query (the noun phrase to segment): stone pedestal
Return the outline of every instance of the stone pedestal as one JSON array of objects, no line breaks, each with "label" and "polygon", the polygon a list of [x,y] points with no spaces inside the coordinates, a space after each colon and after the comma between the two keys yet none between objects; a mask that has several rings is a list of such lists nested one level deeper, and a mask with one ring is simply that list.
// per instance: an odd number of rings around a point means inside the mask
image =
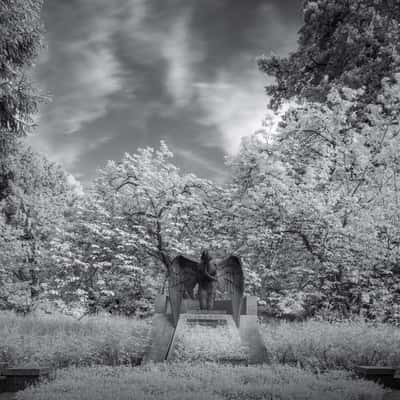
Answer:
[{"label": "stone pedestal", "polygon": [[[189,346],[188,351],[190,353],[193,344],[193,351],[204,352],[204,359],[209,359],[214,361],[239,364],[248,364],[247,356],[248,350],[244,348],[236,325],[231,315],[224,313],[218,313],[218,310],[213,310],[216,312],[211,313],[206,311],[202,312],[186,313],[181,314],[174,335],[167,357],[168,361],[179,360],[179,344],[186,341],[184,335],[189,335],[189,337],[202,340],[200,343],[185,343]],[[198,358],[202,359],[201,354],[189,354],[194,359]],[[217,337],[218,333],[222,337]],[[218,340],[223,342],[218,344]],[[223,337],[220,333],[224,333]]]},{"label": "stone pedestal", "polygon": [[153,318],[153,325],[151,335],[151,345],[142,362],[154,361],[152,362],[160,362],[174,359],[174,349],[177,341],[184,330],[191,325],[196,324],[211,327],[209,328],[225,325],[230,331],[232,337],[238,337],[239,347],[243,346],[249,350],[245,361],[242,356],[238,362],[244,362],[251,364],[262,363],[268,361],[267,352],[261,335],[258,328],[257,311],[257,298],[250,296],[244,298],[241,309],[241,313],[239,321],[239,328],[235,323],[232,316],[232,302],[229,300],[219,300],[215,302],[215,309],[211,311],[203,310],[199,310],[199,304],[197,300],[186,299],[182,300],[181,311],[177,325],[175,330],[172,318],[171,310],[167,296],[161,295],[156,299],[155,310],[156,312]]},{"label": "stone pedestal", "polygon": [[145,355],[142,361],[143,363],[150,362],[160,362],[165,361],[175,330],[170,312],[168,312],[168,306],[167,297],[164,295],[160,295],[156,298],[155,307],[155,313],[153,317],[151,333],[150,346]]}]

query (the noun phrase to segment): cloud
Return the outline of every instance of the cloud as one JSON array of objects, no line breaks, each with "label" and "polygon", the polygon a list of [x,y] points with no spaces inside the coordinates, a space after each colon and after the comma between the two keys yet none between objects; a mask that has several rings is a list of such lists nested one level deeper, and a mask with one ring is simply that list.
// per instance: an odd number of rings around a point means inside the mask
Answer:
[{"label": "cloud", "polygon": [[[241,138],[261,128],[268,100],[264,93],[265,77],[257,71],[255,57],[270,47],[287,48],[287,26],[273,7],[262,7],[264,0],[255,0],[252,8],[241,2],[207,0],[200,2],[193,0],[95,0],[53,0],[45,3],[49,48],[40,61],[38,67],[39,80],[53,97],[53,103],[43,108],[39,126],[40,132],[34,137],[35,147],[43,149],[52,159],[61,162],[72,172],[81,172],[86,176],[93,175],[95,167],[109,158],[118,158],[127,147],[133,152],[138,146],[153,145],[161,138],[180,146],[179,162],[188,170],[203,171],[205,176],[220,175],[225,153],[232,154],[238,149]],[[279,0],[288,5],[293,0]]]},{"label": "cloud", "polygon": [[[140,25],[146,14],[145,0],[117,0],[112,4],[105,0],[96,0],[96,5],[92,2],[78,2],[72,7],[67,7],[62,3],[58,2],[56,15],[61,15],[61,26],[56,26],[55,22],[49,21],[48,52],[44,53],[41,65],[41,81],[53,97],[53,103],[45,110],[45,119],[47,127],[52,133],[65,134],[78,134],[84,126],[106,115],[110,108],[115,106],[116,102],[114,97],[120,96],[124,89],[126,72],[115,50],[115,36],[121,31],[121,23],[131,26]],[[69,24],[74,26],[63,26]]]},{"label": "cloud", "polygon": [[187,162],[188,160],[191,165],[195,164],[202,169],[212,173],[214,175],[223,179],[224,175],[221,166],[214,164],[209,158],[203,157],[199,154],[191,150],[175,146],[172,149],[174,154],[185,159]]},{"label": "cloud", "polygon": [[80,162],[84,154],[88,153],[109,142],[113,138],[105,136],[96,138],[86,138],[82,136],[73,137],[69,136],[65,136],[62,138],[57,138],[56,143],[41,135],[32,134],[27,137],[27,143],[32,146],[35,150],[43,154],[46,154],[46,157],[52,161],[64,166],[69,171],[73,171],[75,166]]},{"label": "cloud", "polygon": [[70,46],[77,49],[70,49],[71,57],[75,57],[75,64],[68,83],[63,94],[57,96],[54,101],[54,107],[51,115],[53,122],[63,122],[63,134],[73,134],[79,132],[85,123],[89,123],[105,115],[110,105],[110,97],[122,88],[122,82],[120,78],[120,67],[118,62],[108,47],[97,48],[85,43],[78,46]]},{"label": "cloud", "polygon": [[[203,145],[221,146],[228,155],[233,155],[238,151],[242,138],[261,130],[270,132],[276,129],[279,118],[267,108],[269,99],[265,92],[265,86],[272,83],[272,78],[258,71],[256,64],[256,57],[269,48],[280,56],[286,56],[291,49],[295,48],[297,26],[287,19],[288,15],[282,14],[283,6],[279,8],[277,4],[260,2],[254,17],[254,24],[249,26],[241,32],[239,39],[243,40],[244,46],[236,49],[231,62],[226,62],[218,65],[215,77],[198,80],[192,83],[192,87],[195,92],[195,97],[202,111],[198,121],[206,127],[215,126],[220,134],[219,138],[211,137],[206,135],[201,138]],[[280,0],[284,2],[290,2],[293,0]],[[219,50],[224,53],[224,47]],[[258,47],[261,52],[256,53]],[[220,60],[223,58],[215,56]],[[250,52],[248,48],[253,48]]]},{"label": "cloud", "polygon": [[161,53],[167,62],[166,87],[178,107],[182,107],[188,105],[193,95],[193,88],[191,84],[194,80],[196,65],[203,60],[204,56],[202,49],[201,43],[192,37],[190,27],[191,15],[190,11],[186,11],[174,20],[171,27],[166,34],[163,42],[160,47]]},{"label": "cloud", "polygon": [[198,82],[194,85],[198,92],[198,101],[204,112],[199,121],[206,126],[215,125],[220,133],[220,144],[228,154],[235,154],[239,148],[242,136],[247,136],[263,128],[263,121],[265,117],[268,99],[265,94],[264,87],[266,84],[266,79],[255,69],[246,68],[240,74],[236,71],[231,72],[222,70],[219,73],[215,81],[206,83],[204,82]]}]

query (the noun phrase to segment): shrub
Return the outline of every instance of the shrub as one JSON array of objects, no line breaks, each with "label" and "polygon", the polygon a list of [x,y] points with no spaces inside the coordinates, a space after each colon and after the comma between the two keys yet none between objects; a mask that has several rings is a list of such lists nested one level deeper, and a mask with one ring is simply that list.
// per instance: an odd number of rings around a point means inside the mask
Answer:
[{"label": "shrub", "polygon": [[307,371],[293,367],[276,365],[272,366],[263,365],[258,367],[242,367],[225,366],[212,363],[199,363],[195,364],[185,363],[173,364],[164,363],[135,368],[113,367],[72,368],[60,371],[57,380],[27,389],[17,395],[17,400],[93,400],[121,400],[164,399],[173,400],[184,399],[205,400],[234,399],[274,399],[287,400],[291,399],[360,400],[376,400],[382,398],[384,390],[374,383],[360,380],[352,380],[350,376],[344,372],[333,372],[317,375]]},{"label": "shrub", "polygon": [[113,365],[130,364],[143,355],[148,343],[150,325],[148,321],[140,320],[134,320],[122,317],[96,316],[87,317],[81,321],[64,315],[31,315],[23,317],[10,312],[1,312],[0,317],[0,362],[8,362],[11,366],[26,365],[47,365],[55,367],[77,366],[98,364]]},{"label": "shrub", "polygon": [[283,322],[276,324],[265,324],[261,325],[262,334],[271,358],[274,362],[287,364],[298,365],[316,370],[341,369],[351,370],[357,365],[400,365],[400,329],[389,324],[377,323],[373,324],[361,321],[334,322],[330,323],[323,321],[307,321],[305,322]]}]

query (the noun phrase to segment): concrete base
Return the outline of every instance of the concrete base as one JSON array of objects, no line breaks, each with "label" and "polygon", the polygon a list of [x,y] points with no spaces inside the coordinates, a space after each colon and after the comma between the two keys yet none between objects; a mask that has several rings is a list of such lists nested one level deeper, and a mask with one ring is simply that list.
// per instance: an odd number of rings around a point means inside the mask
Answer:
[{"label": "concrete base", "polygon": [[[232,316],[225,313],[218,314],[214,313],[208,314],[195,312],[193,313],[187,313],[181,314],[175,332],[167,357],[167,361],[173,361],[175,358],[175,345],[185,330],[188,326],[199,325],[208,326],[211,328],[217,326],[223,326],[230,331],[230,336],[233,337],[237,336],[238,342],[241,342],[240,336],[237,328]],[[233,356],[232,359],[219,359],[220,362],[244,363],[247,364],[247,358],[238,356],[237,357]]]},{"label": "concrete base", "polygon": [[22,390],[31,385],[39,383],[42,379],[43,380],[55,379],[55,370],[47,368],[4,368],[1,371],[0,379],[1,377],[1,392],[16,392]]},{"label": "concrete base", "polygon": [[366,366],[357,366],[356,371],[359,375],[365,379],[371,380],[381,384],[386,387],[396,389],[400,389],[400,368],[398,367]]},{"label": "concrete base", "polygon": [[174,335],[175,330],[172,319],[171,315],[163,314],[159,313],[154,315],[152,324],[151,337],[150,348],[146,353],[143,359],[142,363],[151,362],[162,362],[166,359],[171,342]]},{"label": "concrete base", "polygon": [[198,300],[183,299],[181,308],[181,312],[176,329],[173,323],[169,303],[166,296],[161,295],[157,297],[155,309],[156,313],[153,318],[153,325],[151,333],[151,344],[149,349],[143,359],[143,363],[150,362],[160,362],[173,359],[173,354],[176,337],[179,336],[181,330],[184,325],[192,323],[191,321],[202,320],[201,324],[212,326],[220,323],[217,321],[225,321],[229,328],[235,330],[240,337],[242,344],[249,348],[248,363],[251,364],[263,363],[268,361],[267,351],[258,327],[257,310],[257,299],[252,296],[245,297],[242,305],[239,326],[239,330],[232,318],[232,302],[229,300],[220,300],[215,302],[215,309],[210,312],[199,310]]},{"label": "concrete base", "polygon": [[255,364],[264,363],[268,361],[268,355],[263,339],[259,330],[257,316],[255,315],[240,315],[240,324],[239,331],[243,344],[249,348],[249,357],[248,355],[249,364]]}]

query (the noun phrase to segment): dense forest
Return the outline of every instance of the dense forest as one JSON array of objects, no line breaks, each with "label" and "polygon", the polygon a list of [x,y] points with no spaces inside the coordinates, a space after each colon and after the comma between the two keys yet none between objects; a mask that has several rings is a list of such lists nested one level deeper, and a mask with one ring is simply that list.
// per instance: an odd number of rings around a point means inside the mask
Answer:
[{"label": "dense forest", "polygon": [[0,308],[26,312],[51,305],[64,311],[81,310],[92,313],[103,309],[128,315],[145,316],[152,312],[154,297],[164,287],[170,261],[178,252],[199,257],[201,249],[207,248],[214,254],[234,253],[241,257],[245,272],[247,293],[258,296],[268,314],[279,316],[345,318],[357,315],[370,319],[400,323],[400,211],[399,207],[400,143],[399,127],[400,93],[400,5],[396,0],[307,0],[304,4],[304,23],[299,32],[297,49],[286,57],[259,57],[259,71],[273,77],[275,82],[267,87],[265,129],[256,133],[246,132],[238,154],[226,160],[231,174],[223,185],[181,171],[175,164],[167,143],[161,142],[158,149],[148,148],[140,149],[104,165],[89,186],[82,187],[74,177],[30,148],[24,139],[33,129],[40,103],[47,100],[28,76],[42,46],[41,0],[1,0],[0,66]]}]

